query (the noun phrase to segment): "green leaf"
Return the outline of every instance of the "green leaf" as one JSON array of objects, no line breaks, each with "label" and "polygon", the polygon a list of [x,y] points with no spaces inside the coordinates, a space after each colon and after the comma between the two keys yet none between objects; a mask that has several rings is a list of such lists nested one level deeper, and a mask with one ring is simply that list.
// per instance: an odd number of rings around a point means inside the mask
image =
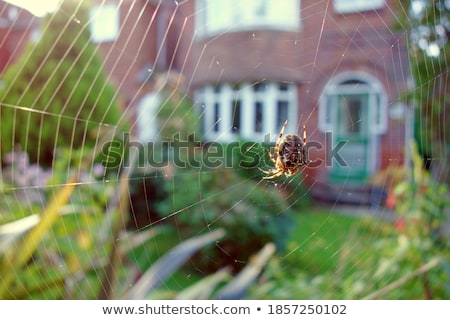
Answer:
[{"label": "green leaf", "polygon": [[223,237],[225,233],[221,228],[217,230],[200,236],[198,236],[188,239],[179,244],[167,253],[160,259],[148,270],[144,274],[134,286],[126,294],[124,298],[127,299],[144,299],[150,292],[161,284],[168,277],[190,258],[194,253],[210,243],[214,242]]},{"label": "green leaf", "polygon": [[230,282],[217,294],[217,299],[240,299],[244,296],[250,285],[254,282],[265,266],[268,262],[270,258],[275,252],[275,245],[272,243],[267,243],[263,248],[263,249],[252,258],[247,266]]}]

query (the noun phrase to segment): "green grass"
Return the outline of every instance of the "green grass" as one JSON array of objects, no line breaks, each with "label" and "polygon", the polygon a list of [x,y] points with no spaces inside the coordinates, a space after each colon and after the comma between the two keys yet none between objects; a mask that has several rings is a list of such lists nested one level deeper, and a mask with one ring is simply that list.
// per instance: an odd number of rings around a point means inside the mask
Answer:
[{"label": "green grass", "polygon": [[299,213],[295,218],[296,222],[296,226],[289,238],[287,249],[283,255],[283,265],[294,270],[303,270],[315,275],[320,274],[338,268],[341,262],[348,257],[350,252],[355,256],[355,252],[360,253],[359,257],[363,259],[364,253],[364,244],[368,244],[375,237],[380,235],[384,229],[380,228],[382,223],[369,218],[344,215],[328,210],[314,210],[306,213]]},{"label": "green grass", "polygon": [[[288,274],[292,272],[303,271],[312,275],[318,275],[330,271],[336,270],[341,266],[354,268],[365,258],[364,246],[383,234],[392,230],[392,226],[367,217],[350,216],[337,213],[332,210],[323,209],[319,210],[315,209],[299,213],[295,216],[295,226],[288,238],[286,251],[281,253],[283,270]],[[179,242],[178,232],[170,226],[163,226],[164,230],[146,244],[134,250],[129,258],[138,264],[141,270],[144,271]],[[194,283],[203,277],[188,263],[172,276],[162,285],[162,289],[179,291]],[[354,259],[358,259],[352,262],[348,259]]]}]

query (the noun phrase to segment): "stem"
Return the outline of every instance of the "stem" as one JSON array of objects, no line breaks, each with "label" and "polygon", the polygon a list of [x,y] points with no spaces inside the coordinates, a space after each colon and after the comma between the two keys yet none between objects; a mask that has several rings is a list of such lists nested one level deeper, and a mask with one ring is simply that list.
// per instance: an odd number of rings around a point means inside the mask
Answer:
[{"label": "stem", "polygon": [[421,267],[410,273],[382,288],[362,298],[364,300],[368,300],[377,299],[385,295],[391,291],[401,286],[410,280],[420,275],[425,273],[435,267],[439,265],[441,261],[438,257],[430,261],[426,264],[421,266]]}]

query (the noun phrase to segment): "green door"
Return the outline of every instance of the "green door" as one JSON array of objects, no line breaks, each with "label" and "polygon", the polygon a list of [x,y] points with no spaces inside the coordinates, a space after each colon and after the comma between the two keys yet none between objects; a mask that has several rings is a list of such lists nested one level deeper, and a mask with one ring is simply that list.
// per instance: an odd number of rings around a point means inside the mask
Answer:
[{"label": "green door", "polygon": [[331,180],[338,181],[350,181],[361,182],[367,179],[369,175],[368,165],[370,153],[369,146],[369,94],[365,93],[360,93],[356,94],[336,94],[334,97],[334,120],[333,140],[334,146],[344,143],[343,146],[339,149],[337,157],[332,160],[332,165],[330,173]]}]

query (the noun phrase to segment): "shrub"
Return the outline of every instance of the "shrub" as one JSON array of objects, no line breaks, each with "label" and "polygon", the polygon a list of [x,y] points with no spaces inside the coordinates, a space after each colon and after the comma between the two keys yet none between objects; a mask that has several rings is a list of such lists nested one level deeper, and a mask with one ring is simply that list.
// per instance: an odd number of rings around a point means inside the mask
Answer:
[{"label": "shrub", "polygon": [[[88,21],[84,6],[75,7],[71,1],[64,1],[59,11],[44,20],[42,27],[42,35],[38,42],[29,44],[18,61],[8,67],[3,76],[4,85],[0,93],[0,105],[1,117],[0,136],[1,144],[0,159],[18,145],[29,154],[31,162],[47,166],[51,165],[57,148],[64,146],[71,148],[92,147],[97,143],[98,131],[105,125],[117,125],[120,115],[116,98],[116,91],[107,81],[102,69],[102,63],[94,45],[90,41],[89,29],[78,21]],[[78,18],[67,18],[74,16]]]},{"label": "shrub", "polygon": [[225,238],[216,244],[215,248],[202,255],[196,256],[193,262],[196,269],[207,273],[226,265],[231,265],[235,271],[240,270],[247,263],[251,253],[260,250],[267,242],[274,242],[279,250],[283,248],[292,224],[290,216],[292,212],[280,193],[271,186],[264,186],[251,180],[242,179],[231,169],[207,169],[199,171],[187,170],[179,171],[166,185],[168,196],[167,201],[158,203],[158,211],[167,216],[172,216],[172,221],[178,229],[182,237],[203,232],[212,228],[222,228],[228,231]]}]

